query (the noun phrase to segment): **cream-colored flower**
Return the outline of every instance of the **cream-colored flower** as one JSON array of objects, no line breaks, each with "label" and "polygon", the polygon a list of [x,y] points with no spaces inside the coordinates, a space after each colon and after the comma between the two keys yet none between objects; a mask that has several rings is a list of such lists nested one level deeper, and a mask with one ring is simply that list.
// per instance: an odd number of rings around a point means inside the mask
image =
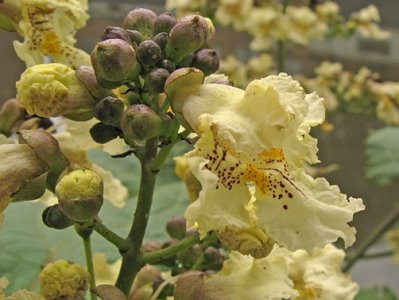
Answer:
[{"label": "cream-colored flower", "polygon": [[397,228],[387,232],[385,236],[386,239],[390,244],[392,246],[395,253],[394,256],[394,261],[399,264],[399,228]]},{"label": "cream-colored flower", "polygon": [[339,104],[339,101],[336,94],[332,91],[330,86],[330,82],[329,80],[325,80],[319,77],[315,77],[317,78],[301,78],[299,79],[301,83],[307,91],[315,91],[320,97],[324,99],[323,104],[326,110],[329,111],[334,111],[338,108]]},{"label": "cream-colored flower", "polygon": [[359,286],[350,279],[349,275],[342,273],[341,269],[345,255],[344,251],[339,250],[329,243],[324,248],[314,250],[310,256],[305,250],[299,250],[292,253],[287,259],[289,262],[289,276],[294,283],[294,288],[298,291],[300,296],[294,299],[301,300],[314,300],[318,299],[333,300],[352,300],[359,290]]},{"label": "cream-colored flower", "polygon": [[372,94],[377,102],[377,116],[382,120],[388,124],[395,125],[399,125],[399,83],[393,82],[383,82],[385,83],[372,82],[370,86],[370,90]]},{"label": "cream-colored flower", "polygon": [[0,277],[0,299],[3,300],[46,300],[34,292],[33,292],[22,289],[15,292],[11,295],[6,297],[4,290],[6,289],[9,283],[9,282],[6,277]]},{"label": "cream-colored flower", "polygon": [[232,81],[235,86],[244,86],[246,85],[248,80],[247,78],[245,65],[233,55],[228,55],[225,59],[220,61],[220,66],[219,70],[221,74],[226,74],[230,81]]},{"label": "cream-colored flower", "polygon": [[380,21],[380,17],[378,9],[375,5],[369,5],[368,7],[364,8],[357,12],[353,13],[350,17],[349,26],[355,29],[360,32],[364,36],[370,38],[381,39],[385,39],[389,37],[390,33],[386,31],[381,30],[378,24]]},{"label": "cream-colored flower", "polygon": [[324,21],[328,21],[337,18],[340,11],[340,8],[338,4],[332,1],[326,1],[316,6],[316,12],[320,19]]},{"label": "cream-colored flower", "polygon": [[87,0],[65,0],[61,1],[43,0],[21,0],[18,2],[22,17],[18,24],[18,28],[24,38],[23,42],[14,41],[14,46],[18,56],[25,62],[28,67],[37,64],[45,62],[45,57],[49,56],[55,62],[62,63],[74,68],[76,68],[80,65],[85,65],[90,64],[90,56],[82,50],[74,47],[76,41],[74,36],[77,30],[85,26],[86,22],[89,17],[87,13],[88,5]]},{"label": "cream-colored flower", "polygon": [[251,80],[258,79],[266,76],[271,70],[273,66],[273,58],[270,54],[264,53],[262,53],[262,54],[256,57],[251,58],[246,64],[247,75],[250,81]]},{"label": "cream-colored flower", "polygon": [[315,71],[316,75],[320,76],[324,79],[333,79],[339,77],[343,71],[343,67],[341,63],[334,63],[327,61],[323,61],[319,66],[315,68]]},{"label": "cream-colored flower", "polygon": [[121,259],[118,260],[111,264],[108,263],[106,257],[104,253],[95,253],[93,257],[94,272],[97,285],[108,284],[114,285],[118,276],[121,264]]},{"label": "cream-colored flower", "polygon": [[272,242],[287,246],[291,250],[302,248],[309,250],[332,242],[341,237],[349,247],[355,240],[355,229],[346,224],[351,221],[355,212],[364,209],[361,199],[348,198],[340,192],[338,186],[330,186],[324,178],[314,179],[303,171],[304,165],[318,162],[316,140],[308,134],[311,128],[323,122],[325,113],[322,101],[315,93],[306,95],[300,85],[289,76],[283,73],[277,76],[271,76],[251,82],[245,91],[234,87],[214,84],[205,84],[195,93],[188,97],[182,107],[182,112],[186,120],[200,137],[193,151],[186,155],[189,168],[202,186],[198,199],[187,207],[185,216],[190,225],[196,225],[203,237],[210,230],[216,231],[239,250],[260,257],[265,255]]},{"label": "cream-colored flower", "polygon": [[215,14],[216,19],[224,26],[231,25],[237,30],[241,31],[245,29],[247,19],[250,12],[253,6],[253,0],[220,0]]}]

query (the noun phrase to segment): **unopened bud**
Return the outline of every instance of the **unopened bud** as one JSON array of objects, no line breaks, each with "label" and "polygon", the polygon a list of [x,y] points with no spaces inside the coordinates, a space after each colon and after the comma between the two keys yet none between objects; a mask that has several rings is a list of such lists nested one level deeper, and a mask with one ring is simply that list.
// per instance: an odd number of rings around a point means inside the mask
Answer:
[{"label": "unopened bud", "polygon": [[99,122],[92,126],[89,132],[94,141],[100,144],[104,144],[118,137],[121,133],[117,128],[109,125],[104,124]]},{"label": "unopened bud", "polygon": [[195,53],[193,61],[191,65],[193,67],[199,69],[204,72],[205,76],[207,76],[215,72],[219,69],[219,59],[215,50],[211,49],[203,49]]},{"label": "unopened bud", "polygon": [[154,289],[151,283],[142,286],[136,290],[134,290],[132,294],[129,296],[128,300],[150,300],[153,293],[154,293]]},{"label": "unopened bud", "polygon": [[121,290],[114,286],[107,284],[103,284],[96,287],[93,292],[102,300],[126,300],[126,296],[125,295]]},{"label": "unopened bud", "polygon": [[184,267],[188,269],[192,267],[198,260],[201,255],[203,255],[203,252],[201,248],[198,244],[195,245],[176,254],[179,261],[183,266]]},{"label": "unopened bud", "polygon": [[167,70],[170,74],[171,73],[176,70],[176,65],[171,61],[167,59],[165,59],[161,61],[158,65],[163,68]]},{"label": "unopened bud", "polygon": [[95,73],[94,69],[90,66],[86,66],[82,65],[77,68],[75,72],[78,78],[92,96],[96,99],[101,99],[109,95],[111,93],[110,92],[98,83]]},{"label": "unopened bud", "polygon": [[175,25],[176,25],[177,21],[175,17],[174,17],[169,13],[162,13],[164,14],[159,15],[156,20],[155,23],[155,34],[163,32],[168,34]]},{"label": "unopened bud", "polygon": [[149,91],[153,93],[162,93],[164,90],[164,86],[167,79],[170,74],[166,69],[160,68],[155,68],[148,73],[146,77],[145,84]]},{"label": "unopened bud", "polygon": [[148,106],[143,104],[135,104],[128,108],[124,113],[121,122],[121,127],[124,137],[128,144],[134,147],[138,141],[148,140],[159,135],[162,130],[161,125],[161,120],[159,116]]},{"label": "unopened bud", "polygon": [[198,271],[190,271],[181,275],[176,283],[173,296],[177,300],[181,300],[208,299],[208,297],[206,296],[204,279],[206,275],[202,272]]},{"label": "unopened bud", "polygon": [[120,27],[108,26],[104,31],[104,32],[101,39],[102,41],[110,39],[120,39],[125,41],[129,43],[131,42],[128,32],[124,29]]},{"label": "unopened bud", "polygon": [[75,223],[65,215],[60,208],[59,204],[55,204],[55,205],[50,206],[45,209],[42,214],[42,219],[45,225],[51,228],[58,229],[64,229],[69,227],[73,225]]},{"label": "unopened bud", "polygon": [[153,282],[157,279],[161,278],[161,273],[159,269],[155,266],[147,264],[140,269],[140,270],[137,274],[132,287],[133,289],[137,289],[149,283]]},{"label": "unopened bud", "polygon": [[168,44],[165,50],[167,57],[176,63],[179,63],[184,57],[190,53],[194,52],[202,46],[206,40],[208,33],[208,25],[205,19],[197,14],[193,16],[187,16],[182,19],[174,26],[170,32]]},{"label": "unopened bud", "polygon": [[97,43],[91,55],[91,61],[96,75],[99,79],[111,82],[120,82],[129,79],[133,79],[137,77],[141,69],[140,65],[137,61],[135,52],[132,46],[125,41],[118,39],[110,39]]},{"label": "unopened bud", "polygon": [[190,66],[194,58],[194,54],[192,53],[191,53],[187,55],[178,63],[179,68],[180,67],[186,67]]},{"label": "unopened bud", "polygon": [[124,110],[124,102],[119,99],[115,97],[108,96],[96,104],[95,111],[95,117],[103,123],[111,126],[118,127]]},{"label": "unopened bud", "polygon": [[151,40],[146,40],[142,42],[141,42],[137,49],[138,60],[140,61],[141,65],[146,66],[154,66],[161,58],[161,49],[157,43]]},{"label": "unopened bud", "polygon": [[128,15],[124,18],[123,23],[123,28],[128,29],[136,30],[142,33],[145,39],[151,38],[154,33],[154,26],[157,16],[152,10],[141,8],[136,8],[128,13]]},{"label": "unopened bud", "polygon": [[153,39],[153,41],[157,43],[161,49],[162,53],[164,51],[168,41],[168,34],[164,32],[162,32],[157,34],[156,34]]},{"label": "unopened bud", "polygon": [[145,253],[156,251],[161,249],[161,244],[159,242],[155,241],[148,241],[143,244],[141,250]]},{"label": "unopened bud", "polygon": [[142,42],[144,38],[141,32],[140,32],[136,30],[126,30],[129,35],[131,42],[136,44],[138,45]]},{"label": "unopened bud", "polygon": [[169,220],[166,224],[166,230],[168,233],[170,237],[180,240],[186,236],[186,221],[184,218],[180,217],[173,217],[173,218]]},{"label": "unopened bud", "polygon": [[91,170],[77,167],[70,167],[60,176],[55,189],[55,193],[58,198],[61,210],[66,216],[75,221],[85,221],[97,215],[103,203],[103,182],[101,177]]},{"label": "unopened bud", "polygon": [[9,136],[14,128],[22,121],[25,115],[25,111],[18,101],[15,99],[9,99],[1,106],[0,113],[0,134],[5,134],[3,135]]}]

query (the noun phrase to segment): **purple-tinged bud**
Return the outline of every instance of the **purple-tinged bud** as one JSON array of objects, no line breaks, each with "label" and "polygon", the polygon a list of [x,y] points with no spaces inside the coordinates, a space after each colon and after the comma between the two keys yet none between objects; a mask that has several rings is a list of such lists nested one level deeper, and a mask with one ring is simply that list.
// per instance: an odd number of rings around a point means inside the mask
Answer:
[{"label": "purple-tinged bud", "polygon": [[138,46],[137,51],[138,60],[139,60],[142,66],[154,66],[161,58],[162,52],[160,46],[155,42],[151,40],[145,40]]},{"label": "purple-tinged bud", "polygon": [[155,30],[155,34],[159,33],[164,32],[168,34],[171,30],[176,24],[177,22],[176,18],[171,15],[171,14],[167,12],[158,16],[155,22],[155,26],[154,24]]},{"label": "purple-tinged bud", "polygon": [[198,271],[188,271],[180,276],[176,283],[173,295],[175,300],[193,300],[208,299],[205,289],[205,285],[204,280],[206,275],[202,272]]},{"label": "purple-tinged bud", "polygon": [[178,67],[189,67],[191,64],[194,58],[194,53],[191,53],[187,55],[178,63]]},{"label": "purple-tinged bud", "polygon": [[168,34],[164,32],[162,32],[157,34],[156,34],[153,39],[153,41],[157,43],[161,49],[162,53],[165,49],[168,41]]},{"label": "purple-tinged bud", "polygon": [[128,15],[124,18],[123,23],[123,27],[126,29],[136,30],[142,33],[145,39],[151,38],[154,34],[154,26],[157,16],[152,10],[141,8],[136,8],[128,13]]},{"label": "purple-tinged bud", "polygon": [[75,223],[65,215],[60,208],[59,204],[55,204],[55,205],[50,206],[45,209],[42,214],[42,219],[44,224],[49,227],[51,228],[58,229],[64,229],[69,227],[73,225]]},{"label": "purple-tinged bud", "polygon": [[171,61],[167,59],[165,59],[161,61],[158,63],[158,67],[159,66],[165,69],[170,73],[171,73],[176,70],[176,65]]},{"label": "purple-tinged bud", "polygon": [[193,67],[199,69],[204,72],[205,76],[207,76],[217,71],[219,68],[220,62],[219,64],[219,59],[215,50],[211,49],[203,49],[195,53],[193,61],[191,65]]},{"label": "purple-tinged bud", "polygon": [[106,29],[105,29],[101,39],[102,41],[110,39],[120,39],[125,41],[129,43],[131,42],[128,32],[124,29],[120,27],[112,26],[107,26]]},{"label": "purple-tinged bud", "polygon": [[94,113],[96,118],[106,125],[114,126],[115,127],[119,127],[121,118],[123,114],[124,108],[124,102],[118,98],[110,96],[108,96],[99,101],[96,105]]},{"label": "purple-tinged bud", "polygon": [[104,144],[116,138],[121,134],[120,130],[115,127],[101,123],[96,123],[96,124],[92,126],[89,132],[94,141],[100,144]]},{"label": "purple-tinged bud", "polygon": [[161,249],[162,247],[160,243],[156,241],[148,241],[143,244],[141,250],[145,253],[156,251]]},{"label": "purple-tinged bud", "polygon": [[85,66],[83,65],[78,67],[75,71],[76,75],[80,82],[84,85],[87,90],[91,95],[93,97],[96,99],[101,99],[111,94],[110,92],[98,83],[94,69],[90,66]]},{"label": "purple-tinged bud", "polygon": [[92,291],[102,300],[126,300],[126,296],[125,295],[121,290],[116,287],[112,285],[107,284],[103,284],[98,286]]},{"label": "purple-tinged bud", "polygon": [[121,82],[129,79],[133,79],[137,77],[141,69],[140,65],[136,58],[136,54],[132,46],[125,41],[118,39],[110,39],[97,43],[91,55],[91,61],[97,78],[103,80],[111,82]]},{"label": "purple-tinged bud", "polygon": [[183,266],[183,267],[188,269],[192,268],[195,263],[197,262],[201,255],[203,255],[203,252],[201,248],[198,244],[195,245],[182,251],[177,254],[177,258],[179,261]]},{"label": "purple-tinged bud", "polygon": [[3,135],[9,136],[12,132],[12,131],[18,124],[22,122],[26,113],[25,109],[24,109],[16,99],[9,99],[1,106],[0,113],[0,134],[5,134]]},{"label": "purple-tinged bud", "polygon": [[164,90],[164,86],[167,79],[170,74],[166,69],[160,68],[155,68],[148,73],[145,80],[145,85],[151,93],[162,93]]},{"label": "purple-tinged bud", "polygon": [[142,42],[144,38],[141,32],[140,32],[136,30],[126,30],[129,36],[132,43],[134,43],[138,45]]},{"label": "purple-tinged bud", "polygon": [[173,217],[173,218],[169,220],[166,224],[166,230],[168,233],[170,237],[180,240],[186,236],[186,220],[182,217]]}]

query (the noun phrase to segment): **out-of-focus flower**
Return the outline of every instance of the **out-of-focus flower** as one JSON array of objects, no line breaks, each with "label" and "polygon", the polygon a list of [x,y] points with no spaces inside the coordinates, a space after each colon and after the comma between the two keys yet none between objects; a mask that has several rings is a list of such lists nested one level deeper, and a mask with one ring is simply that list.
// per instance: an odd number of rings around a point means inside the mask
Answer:
[{"label": "out-of-focus flower", "polygon": [[9,283],[9,282],[6,277],[0,277],[0,299],[5,300],[46,300],[34,292],[33,292],[22,289],[15,292],[11,295],[6,297],[4,290],[6,289]]},{"label": "out-of-focus flower", "polygon": [[70,299],[83,300],[88,289],[89,283],[89,274],[83,267],[78,264],[69,262],[65,260],[58,260],[53,263],[49,263],[42,271],[39,276],[40,284],[40,292],[43,297],[48,300],[65,299]]},{"label": "out-of-focus flower", "polygon": [[176,10],[176,14],[178,18],[180,18],[193,13],[193,12],[197,12],[201,9],[202,5],[202,2],[198,0],[167,0],[166,3],[166,9],[169,10]]},{"label": "out-of-focus flower", "polygon": [[248,17],[253,5],[253,0],[219,0],[218,7],[215,13],[215,16],[220,23],[225,26],[232,25],[235,29],[240,31],[245,28]]},{"label": "out-of-focus flower", "polygon": [[225,74],[228,76],[229,80],[233,82],[235,86],[243,86],[247,83],[246,69],[245,65],[234,56],[232,55],[228,55],[225,60],[221,60],[219,69],[220,73]]},{"label": "out-of-focus flower", "polygon": [[370,85],[370,89],[372,94],[377,102],[377,116],[382,120],[388,124],[395,125],[399,125],[399,83],[395,82],[383,82],[385,83],[372,82]]},{"label": "out-of-focus flower", "polygon": [[390,33],[386,31],[381,30],[378,24],[380,21],[380,17],[378,9],[375,5],[369,5],[369,6],[359,11],[352,14],[349,21],[348,26],[360,32],[364,36],[370,38],[381,39],[385,39],[389,37]]},{"label": "out-of-focus flower", "polygon": [[323,61],[319,66],[315,68],[315,71],[316,75],[320,76],[325,80],[332,79],[336,78],[340,76],[343,70],[343,67],[341,63],[334,63],[326,61]]},{"label": "out-of-focus flower", "polygon": [[394,257],[395,262],[399,264],[399,228],[398,228],[391,230],[386,233],[385,237],[390,244],[393,248],[394,252],[395,252]]},{"label": "out-of-focus flower", "polygon": [[262,53],[262,54],[256,57],[251,58],[246,64],[247,74],[247,75],[250,81],[251,80],[262,78],[266,76],[271,70],[273,66],[273,57],[270,55],[266,53]]},{"label": "out-of-focus flower", "polygon": [[209,230],[215,230],[229,246],[259,258],[266,255],[271,243],[276,242],[293,250],[301,248],[310,250],[332,242],[341,237],[349,247],[355,240],[355,229],[346,224],[352,220],[354,213],[364,209],[361,199],[348,198],[340,192],[338,186],[330,186],[324,178],[314,179],[305,173],[303,165],[318,162],[316,140],[308,134],[311,128],[323,122],[324,116],[324,108],[321,100],[315,93],[306,95],[300,85],[289,76],[283,73],[277,76],[271,76],[251,82],[245,91],[234,87],[215,84],[204,84],[197,92],[186,98],[182,106],[182,112],[186,120],[200,137],[193,151],[186,155],[189,168],[201,184],[202,189],[197,200],[190,204],[186,211],[185,216],[190,225],[196,225],[203,237]]},{"label": "out-of-focus flower", "polygon": [[37,64],[45,62],[45,57],[50,57],[55,62],[62,63],[71,67],[76,68],[80,65],[86,65],[90,63],[90,58],[88,54],[81,50],[74,47],[76,41],[74,36],[77,30],[85,26],[86,22],[89,17],[87,13],[88,5],[87,0],[65,0],[61,1],[43,0],[22,0],[18,2],[22,17],[18,24],[18,31],[23,35],[24,39],[23,43],[16,41],[13,43],[18,56],[25,62],[28,67]]},{"label": "out-of-focus flower", "polygon": [[121,259],[118,260],[111,264],[108,263],[106,257],[104,253],[95,253],[93,257],[94,272],[96,280],[96,284],[98,285],[107,284],[111,284],[113,285],[116,281],[120,269],[121,263]]},{"label": "out-of-focus flower", "polygon": [[316,6],[316,12],[319,18],[324,21],[328,22],[329,21],[337,18],[340,11],[340,8],[337,3],[336,3],[332,1],[326,1]]}]

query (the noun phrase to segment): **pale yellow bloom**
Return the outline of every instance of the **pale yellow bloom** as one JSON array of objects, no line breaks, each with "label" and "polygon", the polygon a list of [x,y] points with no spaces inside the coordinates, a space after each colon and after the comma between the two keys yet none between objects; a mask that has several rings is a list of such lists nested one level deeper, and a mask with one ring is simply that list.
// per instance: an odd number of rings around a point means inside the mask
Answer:
[{"label": "pale yellow bloom", "polygon": [[372,82],[370,85],[370,90],[372,94],[377,102],[377,116],[382,120],[388,124],[395,125],[399,125],[399,83],[395,82],[383,82],[385,83]]},{"label": "pale yellow bloom", "polygon": [[315,91],[320,97],[324,99],[323,104],[326,110],[329,111],[334,111],[338,108],[339,104],[339,101],[336,95],[331,89],[329,80],[325,80],[319,77],[315,77],[317,78],[300,78],[301,83],[307,91]]},{"label": "pale yellow bloom", "polygon": [[240,61],[233,55],[228,55],[225,59],[220,61],[220,66],[219,70],[222,74],[226,74],[228,76],[229,80],[233,82],[234,85],[238,86],[242,86],[246,85],[247,81],[246,68],[244,64]]},{"label": "pale yellow bloom", "polygon": [[181,18],[188,15],[198,12],[203,6],[204,5],[203,0],[167,0],[166,3],[166,9],[169,10],[175,10],[178,18]]},{"label": "pale yellow bloom", "polygon": [[87,13],[88,5],[87,0],[65,0],[61,1],[43,0],[20,0],[19,5],[23,19],[18,24],[19,30],[25,38],[23,42],[14,41],[14,46],[18,56],[25,62],[28,67],[37,64],[45,62],[45,56],[51,57],[54,62],[59,62],[74,68],[80,65],[85,65],[90,64],[90,58],[88,54],[81,50],[74,47],[76,41],[74,36],[77,30],[85,26],[86,22],[89,17]]},{"label": "pale yellow bloom", "polygon": [[93,257],[94,271],[95,276],[97,285],[108,284],[114,285],[116,281],[120,269],[121,263],[121,259],[118,260],[111,264],[107,262],[107,261],[106,257],[104,253],[95,253]]},{"label": "pale yellow bloom", "polygon": [[273,66],[273,57],[270,55],[266,53],[262,53],[262,54],[256,57],[251,58],[247,63],[246,65],[247,71],[247,75],[250,81],[251,80],[258,79],[266,76],[271,70]]},{"label": "pale yellow bloom", "polygon": [[0,300],[46,300],[34,292],[33,292],[22,289],[15,292],[11,295],[6,297],[4,290],[6,289],[9,283],[9,282],[6,277],[0,277]]},{"label": "pale yellow bloom", "polygon": [[238,31],[244,30],[246,26],[246,22],[248,18],[248,15],[253,7],[253,0],[220,0],[215,14],[216,19],[224,26],[231,25]]},{"label": "pale yellow bloom", "polygon": [[389,37],[390,33],[386,31],[381,30],[378,24],[380,21],[380,17],[378,9],[375,5],[369,5],[369,6],[359,11],[352,14],[350,18],[349,25],[361,33],[363,36],[371,38],[380,39],[385,39]]},{"label": "pale yellow bloom", "polygon": [[361,199],[348,198],[340,192],[338,186],[330,186],[324,178],[314,179],[305,173],[303,168],[305,164],[318,162],[316,140],[308,134],[311,128],[323,122],[325,113],[322,101],[315,93],[306,95],[298,83],[286,74],[280,74],[251,82],[245,91],[234,87],[215,84],[205,84],[195,93],[188,97],[182,107],[182,112],[186,120],[200,137],[193,151],[186,155],[189,168],[201,185],[202,189],[197,200],[190,204],[184,215],[190,224],[197,226],[202,236],[211,230],[217,231],[223,239],[243,252],[259,257],[264,256],[273,241],[286,246],[291,250],[302,248],[309,250],[332,242],[341,237],[349,247],[355,240],[355,229],[347,224],[353,217],[353,213],[364,209]]},{"label": "pale yellow bloom", "polygon": [[394,256],[394,260],[398,265],[399,263],[399,228],[397,228],[392,230],[391,230],[386,233],[385,237],[392,247],[395,253]]},{"label": "pale yellow bloom", "polygon": [[334,63],[327,61],[323,61],[319,66],[315,68],[315,71],[316,75],[320,76],[324,79],[333,79],[339,77],[343,71],[343,67],[341,63]]},{"label": "pale yellow bloom", "polygon": [[332,1],[326,1],[316,6],[316,12],[320,19],[324,20],[325,21],[329,21],[329,20],[337,18],[339,14],[340,10],[340,8],[337,3],[336,3]]}]

